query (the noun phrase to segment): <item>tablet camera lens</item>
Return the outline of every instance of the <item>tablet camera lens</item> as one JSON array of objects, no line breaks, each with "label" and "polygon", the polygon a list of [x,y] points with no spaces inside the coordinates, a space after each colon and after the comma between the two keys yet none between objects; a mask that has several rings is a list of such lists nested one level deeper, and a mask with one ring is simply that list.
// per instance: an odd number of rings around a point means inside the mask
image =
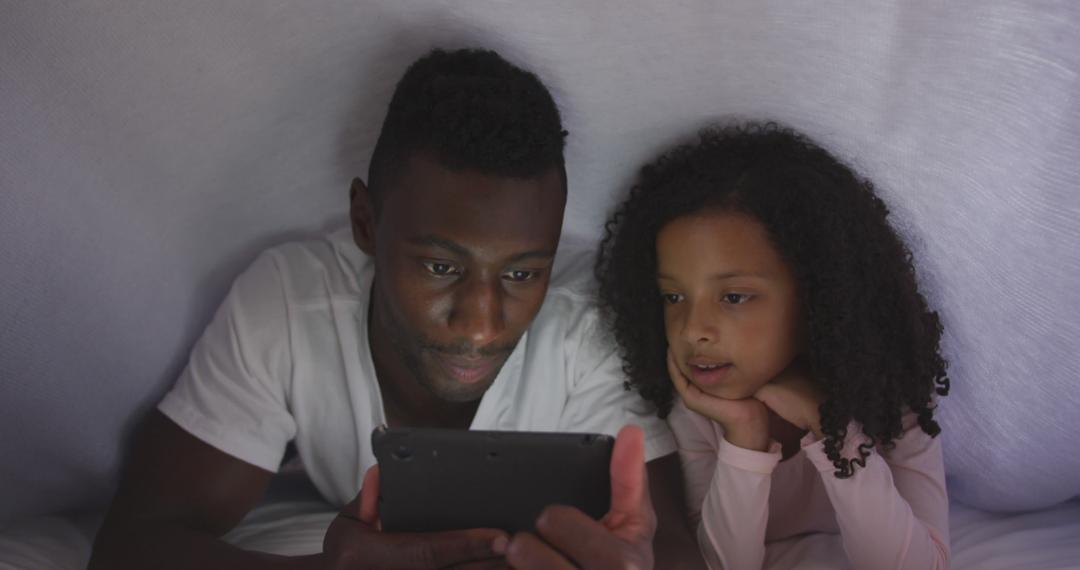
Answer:
[{"label": "tablet camera lens", "polygon": [[400,460],[408,460],[412,458],[413,454],[412,450],[406,446],[399,446],[392,454],[395,459]]},{"label": "tablet camera lens", "polygon": [[496,451],[489,451],[487,455],[488,460],[498,460],[499,458],[499,453]]}]

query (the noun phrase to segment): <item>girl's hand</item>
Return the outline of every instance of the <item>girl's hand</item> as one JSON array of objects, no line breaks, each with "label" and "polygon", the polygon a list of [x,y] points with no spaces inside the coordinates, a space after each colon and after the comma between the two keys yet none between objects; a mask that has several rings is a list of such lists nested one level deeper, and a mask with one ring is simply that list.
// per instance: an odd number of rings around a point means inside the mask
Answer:
[{"label": "girl's hand", "polygon": [[763,386],[752,397],[758,400],[789,423],[801,429],[813,432],[818,439],[825,437],[821,431],[819,408],[823,400],[821,392],[808,377],[795,368],[788,368],[778,376]]},{"label": "girl's hand", "polygon": [[677,366],[674,356],[669,348],[667,355],[667,365],[672,382],[687,408],[719,423],[724,431],[724,438],[730,443],[742,448],[760,451],[766,451],[769,445],[768,410],[763,402],[753,397],[739,400],[731,400],[709,395],[690,382]]}]

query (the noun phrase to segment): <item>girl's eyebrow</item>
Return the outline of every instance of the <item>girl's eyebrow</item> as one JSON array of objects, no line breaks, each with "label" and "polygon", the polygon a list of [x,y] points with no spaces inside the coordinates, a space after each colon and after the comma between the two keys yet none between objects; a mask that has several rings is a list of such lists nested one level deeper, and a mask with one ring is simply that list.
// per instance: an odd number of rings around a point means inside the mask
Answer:
[{"label": "girl's eyebrow", "polygon": [[766,279],[770,276],[762,273],[743,271],[731,271],[729,272],[717,273],[709,276],[709,280],[723,280],[735,278],[747,278]]},{"label": "girl's eyebrow", "polygon": [[[742,277],[745,278],[768,279],[769,275],[761,273],[740,271],[730,271],[709,275],[707,279],[714,280],[723,280]],[[657,279],[676,280],[676,278],[664,273],[657,273]]]}]

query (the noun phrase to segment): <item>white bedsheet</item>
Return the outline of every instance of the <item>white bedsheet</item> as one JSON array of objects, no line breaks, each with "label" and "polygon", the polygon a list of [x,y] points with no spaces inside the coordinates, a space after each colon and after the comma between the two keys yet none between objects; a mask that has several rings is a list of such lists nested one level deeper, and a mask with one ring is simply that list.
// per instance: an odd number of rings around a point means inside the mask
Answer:
[{"label": "white bedsheet", "polygon": [[[952,560],[954,569],[1080,569],[1080,502],[1075,500],[1043,511],[1008,515],[989,513],[954,504],[951,512]],[[100,514],[69,517],[40,517],[0,530],[0,569],[68,570],[85,568],[95,530],[100,522]],[[236,529],[226,536],[229,541],[246,549],[289,555],[311,554],[320,551],[324,533],[335,513],[325,504],[311,501],[272,504],[259,507]],[[785,542],[769,551],[767,563],[769,569],[844,568],[843,551],[837,536],[815,535]]]}]

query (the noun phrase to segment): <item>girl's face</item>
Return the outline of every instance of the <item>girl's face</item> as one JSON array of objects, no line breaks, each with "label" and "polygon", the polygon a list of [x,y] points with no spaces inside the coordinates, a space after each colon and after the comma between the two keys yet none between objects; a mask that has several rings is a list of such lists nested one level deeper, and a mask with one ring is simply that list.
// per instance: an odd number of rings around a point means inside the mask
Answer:
[{"label": "girl's face", "polygon": [[658,282],[664,308],[666,336],[679,368],[687,378],[704,392],[726,399],[746,399],[790,365],[800,350],[800,316],[795,278],[769,240],[765,228],[753,218],[742,214],[707,210],[673,220],[661,228],[657,238]]}]

